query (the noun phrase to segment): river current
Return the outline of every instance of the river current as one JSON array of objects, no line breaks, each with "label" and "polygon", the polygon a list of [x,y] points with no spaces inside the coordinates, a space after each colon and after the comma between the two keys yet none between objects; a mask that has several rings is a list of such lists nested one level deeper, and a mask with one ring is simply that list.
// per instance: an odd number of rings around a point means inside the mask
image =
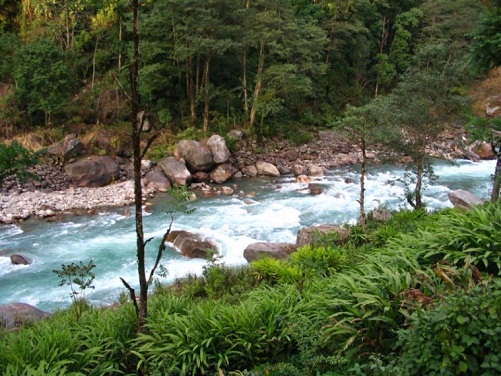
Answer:
[{"label": "river current", "polygon": [[[27,303],[49,312],[65,307],[71,303],[68,286],[58,287],[59,280],[53,270],[61,268],[61,264],[93,260],[96,265],[93,290],[87,290],[86,296],[93,304],[104,305],[113,303],[124,290],[120,277],[137,287],[135,244],[134,217],[121,214],[123,210],[103,212],[92,216],[66,216],[56,223],[33,219],[17,225],[4,225],[0,227],[0,265],[0,304],[19,302]],[[242,199],[236,196],[220,196],[208,199],[201,198],[190,204],[195,213],[176,216],[173,229],[186,230],[213,239],[219,244],[222,261],[227,265],[240,265],[246,263],[242,253],[247,246],[255,241],[295,242],[297,231],[302,227],[325,223],[355,223],[358,216],[359,176],[354,167],[329,170],[324,177],[314,181],[325,189],[321,195],[313,196],[308,193],[305,184],[296,183],[294,177],[242,179],[233,182],[245,193],[256,192]],[[441,161],[435,162],[434,169],[438,179],[424,189],[424,201],[429,211],[453,206],[447,198],[450,190],[463,189],[487,199],[491,188],[491,176],[494,171],[495,161],[472,162],[459,159],[454,165]],[[404,169],[392,166],[369,167],[366,185],[366,209],[370,210],[382,205],[391,209],[406,208],[405,198]],[[166,197],[161,195],[154,198],[153,213],[145,213],[144,224],[145,238],[154,238],[148,245],[148,266],[153,264],[156,250],[170,218],[166,212]],[[188,273],[201,273],[206,262],[202,260],[185,258],[173,248],[168,248],[161,262],[170,273],[160,281],[167,283]],[[13,253],[25,255],[34,260],[30,266],[12,265],[8,255]]]}]

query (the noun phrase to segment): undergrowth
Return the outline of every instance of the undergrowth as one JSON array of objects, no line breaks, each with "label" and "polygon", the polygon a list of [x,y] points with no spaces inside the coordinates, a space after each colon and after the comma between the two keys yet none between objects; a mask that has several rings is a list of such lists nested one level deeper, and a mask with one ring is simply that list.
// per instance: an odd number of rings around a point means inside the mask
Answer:
[{"label": "undergrowth", "polygon": [[490,203],[468,211],[448,210],[432,214],[424,212],[397,212],[386,222],[369,221],[366,233],[353,228],[345,245],[324,239],[313,246],[304,246],[286,260],[262,259],[244,267],[232,268],[217,262],[209,263],[201,276],[189,276],[168,286],[157,286],[151,300],[147,331],[138,337],[135,332],[135,318],[133,306],[129,302],[110,309],[85,308],[77,320],[71,309],[54,314],[50,319],[35,323],[16,332],[1,331],[0,336],[0,373],[7,375],[94,375],[136,374],[139,369],[151,375],[295,376],[342,375],[495,375],[501,373],[501,350],[499,316],[501,312],[499,265],[500,203]]}]

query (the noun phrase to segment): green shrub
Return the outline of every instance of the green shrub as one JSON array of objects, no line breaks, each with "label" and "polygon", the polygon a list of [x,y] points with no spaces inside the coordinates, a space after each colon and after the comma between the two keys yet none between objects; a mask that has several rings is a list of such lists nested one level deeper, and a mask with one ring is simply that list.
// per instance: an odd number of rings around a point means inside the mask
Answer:
[{"label": "green shrub", "polygon": [[486,286],[479,286],[468,293],[461,290],[428,309],[420,309],[412,314],[409,329],[400,329],[398,333],[399,339],[398,344],[401,348],[397,363],[405,375],[477,375],[492,376],[501,374],[501,291],[499,282]]},{"label": "green shrub", "polygon": [[269,284],[274,285],[278,283],[283,283],[294,284],[299,282],[302,277],[302,273],[300,267],[271,257],[264,257],[252,262],[250,266],[252,272],[258,280],[263,280]]},{"label": "green shrub", "polygon": [[310,245],[307,245],[302,247],[290,255],[290,264],[297,266],[305,273],[307,277],[314,275],[319,276],[327,276],[333,274],[338,271],[346,265],[348,261],[348,258],[345,251],[330,247],[314,247]]},{"label": "green shrub", "polygon": [[74,314],[68,311],[55,313],[50,319],[35,323],[32,327],[22,329],[17,333],[9,333],[2,338],[2,351],[0,351],[0,374],[21,374],[32,375],[44,374],[57,375],[61,374],[114,375],[121,371],[130,368],[132,361],[129,354],[128,344],[135,335],[135,315],[132,305],[121,307],[116,311],[107,309],[92,309],[82,312],[79,321],[75,320]]},{"label": "green shrub", "polygon": [[388,242],[389,250],[403,249],[410,253],[415,254],[423,264],[431,264],[446,260],[456,266],[461,266],[470,262],[482,271],[499,275],[501,271],[501,203],[498,201],[475,207],[470,210],[462,211],[458,210],[450,211],[438,216],[436,222],[425,230],[420,231],[418,235],[402,235],[398,238]]},{"label": "green shrub", "polygon": [[265,359],[275,359],[288,352],[291,347],[291,329],[290,322],[299,298],[297,291],[291,287],[276,289],[259,289],[255,291],[239,305],[232,305],[222,302],[202,301],[183,312],[164,312],[151,316],[148,324],[149,334],[143,334],[137,339],[134,352],[140,360],[138,367],[144,366],[154,374],[168,375],[203,374],[220,369],[243,369],[258,363]]}]

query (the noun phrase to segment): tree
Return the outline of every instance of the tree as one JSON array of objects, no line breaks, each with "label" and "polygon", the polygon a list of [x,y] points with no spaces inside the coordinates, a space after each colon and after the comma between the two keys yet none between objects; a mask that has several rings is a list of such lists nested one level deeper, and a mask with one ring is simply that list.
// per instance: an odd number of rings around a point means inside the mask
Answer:
[{"label": "tree", "polygon": [[[289,84],[296,89],[298,96],[304,97],[312,93],[312,77],[325,71],[325,65],[321,62],[322,52],[326,42],[325,33],[308,19],[301,19],[293,14],[293,9],[289,3],[282,0],[276,0],[272,2],[259,2],[246,10],[247,14],[245,19],[244,54],[251,49],[257,53],[256,58],[257,62],[253,79],[254,88],[252,92],[248,123],[249,128],[253,130],[260,106],[261,96],[267,89],[271,90],[268,94],[275,93],[285,100],[289,99],[293,91],[285,90]],[[249,66],[245,65],[243,74],[247,77]],[[241,61],[248,61],[246,57]]]},{"label": "tree", "polygon": [[68,68],[65,62],[65,57],[63,53],[51,40],[45,39],[39,39],[35,41],[24,45],[16,51],[14,58],[14,68],[13,75],[16,87],[15,92],[16,98],[22,108],[26,109],[32,119],[36,119],[39,115],[43,114],[44,124],[47,125],[51,123],[51,116],[59,110],[63,108],[69,100],[71,81]]},{"label": "tree", "polygon": [[411,156],[414,162],[415,186],[413,190],[409,191],[407,199],[410,205],[416,209],[423,208],[422,193],[425,176],[433,177],[433,173],[427,152],[427,148],[445,128],[446,123],[456,119],[462,115],[462,110],[468,102],[467,98],[461,95],[460,85],[465,66],[449,61],[448,48],[443,45],[431,44],[422,46],[416,57],[414,69],[409,70],[402,80],[388,97],[388,105],[386,109],[389,120],[401,129],[401,135],[393,147]]},{"label": "tree", "polygon": [[358,202],[360,207],[359,213],[359,224],[365,229],[366,216],[365,209],[365,190],[366,168],[368,160],[367,155],[367,151],[368,147],[383,143],[390,143],[393,133],[384,120],[385,115],[383,110],[386,105],[385,101],[386,97],[378,97],[362,107],[356,107],[348,105],[342,119],[335,123],[335,127],[341,130],[346,136],[360,147],[362,153],[362,157],[360,177],[360,193]]},{"label": "tree", "polygon": [[141,162],[149,148],[160,133],[155,133],[146,140],[141,139],[143,135],[150,130],[144,123],[148,120],[144,113],[140,115],[141,104],[139,90],[139,73],[140,59],[139,46],[140,42],[139,31],[139,0],[132,0],[133,26],[132,35],[133,39],[132,56],[129,63],[130,75],[130,94],[126,93],[129,99],[131,108],[131,138],[133,149],[134,189],[135,222],[136,242],[136,252],[138,267],[139,291],[139,299],[137,299],[135,289],[121,277],[122,282],[129,292],[131,300],[136,310],[137,322],[137,333],[144,332],[148,314],[148,290],[153,281],[155,271],[159,266],[163,253],[166,248],[165,244],[172,227],[175,215],[178,211],[189,212],[183,205],[187,200],[188,196],[187,191],[180,189],[171,190],[172,195],[178,203],[170,213],[171,220],[160,242],[155,262],[148,277],[146,271],[146,246],[153,238],[145,239],[143,224]]},{"label": "tree", "polygon": [[45,149],[35,152],[31,152],[25,148],[16,141],[13,141],[10,145],[4,144],[0,144],[0,185],[4,179],[12,175],[18,177],[21,182],[25,182],[29,178],[36,178],[36,176],[28,171],[28,168],[40,163],[40,158],[46,151]]},{"label": "tree", "polygon": [[478,72],[484,73],[493,68],[501,65],[501,8],[496,7],[482,13],[479,26],[472,35],[473,39],[470,51],[469,60],[470,65]]},{"label": "tree", "polygon": [[496,154],[496,158],[497,160],[495,170],[493,176],[493,186],[491,194],[491,201],[496,201],[500,199],[501,183],[501,118],[499,117],[493,118],[475,117],[470,120],[468,125],[468,129],[471,133],[471,137],[476,140],[489,143],[492,149]]}]

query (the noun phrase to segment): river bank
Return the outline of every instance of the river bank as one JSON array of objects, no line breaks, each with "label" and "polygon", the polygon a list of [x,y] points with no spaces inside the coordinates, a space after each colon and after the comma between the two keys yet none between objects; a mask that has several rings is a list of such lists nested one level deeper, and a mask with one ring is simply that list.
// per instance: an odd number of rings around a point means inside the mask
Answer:
[{"label": "river bank", "polygon": [[[43,189],[43,186],[36,186],[31,182],[22,187],[0,195],[0,223],[10,224],[27,219],[32,216],[43,218],[51,218],[66,214],[91,214],[102,208],[117,208],[131,206],[134,201],[134,190],[132,176],[124,174],[122,181],[98,188],[85,188],[75,187],[70,184],[58,185],[59,190]],[[254,144],[234,152],[236,164],[246,167],[254,165],[258,160],[263,160],[276,166],[282,175],[302,175],[314,170],[320,175],[329,169],[358,164],[361,160],[361,152],[355,143],[339,136],[335,131],[320,131],[315,134],[313,141],[299,146],[293,146],[283,141],[270,143],[257,153]],[[447,159],[458,158],[478,158],[465,144],[466,137],[460,128],[454,131],[444,132],[435,142],[430,144],[428,152],[431,156]],[[383,159],[388,159],[389,155],[383,148],[374,147],[366,152],[372,163],[378,163]],[[55,166],[43,166],[39,168],[47,174],[48,169],[53,176],[53,180],[65,181],[65,177],[60,177]],[[143,202],[154,196],[157,190],[145,187],[143,194]],[[410,161],[404,156],[398,156],[392,160],[402,163]],[[238,184],[238,179],[233,179],[229,185]],[[150,169],[145,168],[144,175]]]}]

